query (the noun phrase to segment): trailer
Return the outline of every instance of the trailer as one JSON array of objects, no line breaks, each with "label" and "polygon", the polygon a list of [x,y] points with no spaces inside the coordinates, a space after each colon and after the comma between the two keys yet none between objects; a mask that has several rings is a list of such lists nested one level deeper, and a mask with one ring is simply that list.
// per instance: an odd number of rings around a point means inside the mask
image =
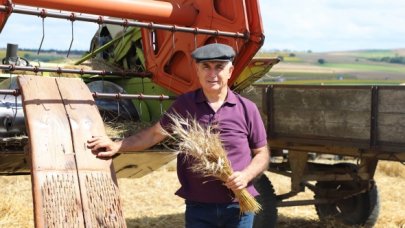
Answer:
[{"label": "trailer", "polygon": [[[275,197],[279,207],[307,205],[314,205],[320,219],[325,219],[333,217],[348,225],[373,225],[377,220],[379,209],[379,201],[377,183],[373,180],[377,165],[380,160],[405,163],[405,87],[401,86],[326,86],[304,85],[261,85],[263,98],[262,109],[267,120],[268,140],[273,159],[268,171],[289,177],[291,181],[291,190]],[[314,192],[314,199],[300,200],[288,200],[292,197],[307,189]]]}]

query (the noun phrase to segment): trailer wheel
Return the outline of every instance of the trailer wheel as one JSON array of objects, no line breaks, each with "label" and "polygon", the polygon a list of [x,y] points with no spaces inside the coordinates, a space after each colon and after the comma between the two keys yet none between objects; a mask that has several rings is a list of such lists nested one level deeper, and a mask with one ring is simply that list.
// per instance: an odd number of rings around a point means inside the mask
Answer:
[{"label": "trailer wheel", "polygon": [[274,189],[272,184],[265,174],[263,174],[256,179],[254,183],[255,189],[261,194],[255,198],[260,204],[262,206],[262,210],[256,215],[255,215],[253,228],[272,228],[276,226],[277,218],[277,201]]},{"label": "trailer wheel", "polygon": [[[368,227],[372,227],[376,222],[379,212],[379,200],[377,187],[375,184],[369,191],[347,198],[335,203],[323,204],[314,204],[318,215],[321,220],[325,220],[329,218],[334,218],[348,225],[360,225]],[[325,198],[325,191],[335,191],[354,190],[358,185],[353,181],[320,181],[316,184],[315,199]]]}]

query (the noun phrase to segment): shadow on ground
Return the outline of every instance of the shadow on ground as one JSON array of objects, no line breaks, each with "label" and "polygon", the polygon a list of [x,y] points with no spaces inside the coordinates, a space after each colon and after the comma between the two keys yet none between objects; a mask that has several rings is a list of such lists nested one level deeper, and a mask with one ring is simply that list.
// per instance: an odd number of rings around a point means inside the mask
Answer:
[{"label": "shadow on ground", "polygon": [[127,226],[129,228],[179,228],[184,227],[184,213],[179,213],[181,214],[175,214],[163,215],[155,217],[144,217],[132,219],[133,218],[126,218]]},{"label": "shadow on ground", "polygon": [[278,215],[277,226],[277,228],[293,228],[297,227],[302,228],[354,228],[359,226],[350,226],[343,224],[336,220],[332,219],[328,221],[322,221],[315,219],[310,219],[286,217],[287,216]]},{"label": "shadow on ground", "polygon": [[[127,224],[128,228],[180,228],[184,227],[184,212],[179,214],[174,214],[166,215],[155,217],[145,217],[133,219],[129,218],[126,219]],[[336,228],[346,228],[350,227],[345,225],[334,222],[328,223],[330,222],[322,222],[318,220],[314,220],[298,218],[292,218],[279,215],[277,224],[277,228],[292,228],[296,227],[303,228]],[[264,228],[270,228],[269,226]]]}]

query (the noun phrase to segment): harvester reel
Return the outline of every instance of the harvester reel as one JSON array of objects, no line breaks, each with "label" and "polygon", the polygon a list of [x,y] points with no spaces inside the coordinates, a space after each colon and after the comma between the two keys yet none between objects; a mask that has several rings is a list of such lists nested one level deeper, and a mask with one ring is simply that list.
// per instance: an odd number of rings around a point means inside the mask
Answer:
[{"label": "harvester reel", "polygon": [[[138,113],[133,103],[129,100],[117,99],[118,100],[104,99],[96,99],[96,103],[99,109],[101,115],[104,121],[120,121],[125,120],[138,121],[139,117]],[[127,92],[123,88],[113,82],[101,80],[99,81],[94,81],[87,84],[91,92],[104,93],[124,94]]]}]

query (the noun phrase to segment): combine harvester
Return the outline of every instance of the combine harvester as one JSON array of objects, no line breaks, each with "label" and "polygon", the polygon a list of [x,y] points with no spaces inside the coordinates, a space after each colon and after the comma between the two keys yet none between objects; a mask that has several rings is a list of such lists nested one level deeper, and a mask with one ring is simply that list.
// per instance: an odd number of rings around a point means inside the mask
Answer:
[{"label": "combine harvester", "polygon": [[[68,224],[77,227],[126,227],[121,207],[116,177],[141,177],[175,158],[172,152],[155,150],[117,156],[113,161],[96,159],[86,147],[85,140],[93,135],[104,134],[103,122],[96,105],[102,110],[110,104],[116,105],[119,114],[125,113],[128,120],[156,121],[177,95],[197,88],[198,82],[190,54],[195,48],[208,43],[219,42],[232,46],[236,50],[235,69],[229,84],[234,90],[241,90],[266,73],[278,60],[272,59],[253,59],[264,41],[258,1],[208,1],[202,0],[180,1],[101,1],[53,1],[2,1],[0,23],[1,30],[5,25],[9,16],[14,13],[26,14],[40,17],[43,22],[50,17],[65,19],[72,21],[72,34],[75,21],[85,21],[99,24],[100,29],[91,45],[91,53],[78,63],[97,56],[102,59],[101,69],[72,69],[31,66],[18,57],[15,45],[11,45],[1,69],[11,74],[23,71],[24,75],[8,79],[8,86],[0,91],[8,98],[9,112],[1,116],[5,124],[2,137],[3,150],[0,154],[0,172],[6,175],[31,173],[36,227],[57,227]],[[41,77],[37,75],[45,72],[55,72],[61,76],[65,73],[76,73],[84,80],[59,77]],[[105,62],[121,63],[122,68],[117,70],[102,69]],[[21,149],[29,141],[24,153]],[[96,103],[93,98],[105,101]]]},{"label": "combine harvester", "polygon": [[[77,69],[34,67],[22,59],[20,65],[16,64],[17,51],[10,51],[0,68],[12,74],[18,71],[33,72],[10,80],[0,93],[5,95],[0,120],[5,125],[1,127],[0,175],[32,174],[36,227],[55,226],[67,223],[83,227],[101,226],[118,227],[125,226],[115,177],[142,177],[174,159],[173,153],[158,147],[139,153],[120,154],[111,161],[96,161],[84,144],[89,136],[103,133],[104,129],[96,105],[104,117],[113,110],[112,118],[150,122],[156,121],[177,95],[198,88],[198,83],[190,54],[196,47],[215,42],[225,43],[233,47],[237,54],[234,61],[235,69],[229,83],[232,90],[240,92],[268,72],[279,59],[254,58],[264,42],[263,27],[257,0],[234,0],[106,1],[39,0],[35,1],[17,0],[13,2],[2,0],[0,28],[4,27],[10,14],[17,13],[38,16],[43,21],[50,17],[71,20],[73,29],[75,20],[99,24],[99,28],[90,45],[90,52],[79,61]],[[398,87],[361,87],[267,86],[263,89],[263,112],[267,116],[269,141],[274,156],[283,156],[283,161],[270,164],[269,171],[291,177],[291,191],[277,196],[267,177],[263,175],[254,183],[261,195],[258,199],[264,210],[255,217],[255,227],[274,227],[277,219],[277,206],[315,205],[320,219],[335,218],[352,225],[374,224],[377,218],[379,205],[377,188],[373,178],[378,160],[404,161],[405,127],[401,125],[393,126],[393,121],[401,119],[405,112],[399,102],[405,100],[404,90]],[[308,160],[308,153],[329,154],[354,158],[358,163],[340,161],[336,165]],[[77,74],[83,80],[35,76],[45,72]],[[316,198],[305,200],[288,200],[306,189],[313,191]],[[79,68],[86,60],[92,60],[92,69]],[[94,185],[104,186],[95,190]],[[110,196],[107,200],[99,195]]]}]

